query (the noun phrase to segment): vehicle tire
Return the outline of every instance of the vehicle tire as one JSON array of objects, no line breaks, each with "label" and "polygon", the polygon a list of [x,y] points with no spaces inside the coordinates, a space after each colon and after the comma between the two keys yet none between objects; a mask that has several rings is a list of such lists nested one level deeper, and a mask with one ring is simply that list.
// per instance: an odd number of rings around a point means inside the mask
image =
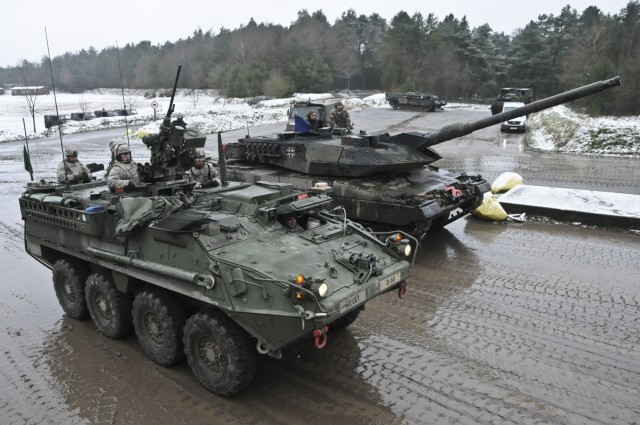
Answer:
[{"label": "vehicle tire", "polygon": [[89,314],[85,298],[85,281],[88,273],[86,265],[79,261],[75,261],[67,259],[58,259],[53,266],[53,282],[55,293],[64,312],[69,316],[75,319],[83,319],[87,318]]},{"label": "vehicle tire", "polygon": [[164,366],[170,366],[185,360],[183,340],[183,330],[186,320],[184,312],[179,303],[165,291],[155,290],[146,290],[138,294],[133,303],[133,324],[140,344],[147,355],[155,362]]},{"label": "vehicle tire", "polygon": [[114,284],[111,280],[100,273],[95,273],[90,275],[87,279],[85,292],[88,309],[93,321],[97,327],[99,332],[108,337],[116,339],[124,337],[131,333],[133,329],[132,316],[132,304],[128,295],[117,291]]},{"label": "vehicle tire", "polygon": [[220,312],[209,312],[207,313],[196,313],[188,319],[184,331],[184,346],[189,365],[198,379],[209,391],[222,396],[228,396],[236,393],[248,385],[253,380],[255,369],[255,352],[250,342],[249,335],[229,318]]},{"label": "vehicle tire", "polygon": [[346,328],[355,322],[364,308],[359,308],[348,313],[344,316],[338,319],[329,325],[331,330],[342,330]]}]

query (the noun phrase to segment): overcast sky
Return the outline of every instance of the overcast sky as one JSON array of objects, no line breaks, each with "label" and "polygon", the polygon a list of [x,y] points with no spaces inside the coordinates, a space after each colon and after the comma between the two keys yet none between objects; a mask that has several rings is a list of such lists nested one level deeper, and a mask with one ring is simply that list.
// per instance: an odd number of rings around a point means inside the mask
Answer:
[{"label": "overcast sky", "polygon": [[374,0],[324,0],[320,2],[309,2],[270,0],[252,0],[221,2],[210,0],[158,0],[151,2],[140,0],[86,0],[82,1],[50,0],[2,0],[0,38],[3,45],[0,51],[0,67],[15,66],[23,59],[38,61],[47,54],[45,26],[47,30],[52,57],[68,52],[75,52],[92,46],[99,51],[108,46],[136,44],[145,39],[155,44],[187,38],[200,27],[203,31],[212,30],[216,35],[220,28],[234,29],[247,24],[252,17],[258,23],[270,23],[288,26],[296,19],[298,11],[306,8],[310,13],[321,9],[331,24],[349,8],[355,9],[356,15],[377,13],[389,22],[402,9],[411,15],[417,11],[426,17],[431,12],[440,20],[450,13],[460,20],[465,15],[472,29],[488,22],[494,31],[510,34],[544,13],[558,15],[564,5],[568,4],[580,13],[589,5],[596,5],[605,13],[616,14],[627,5],[628,0],[526,0],[451,0],[447,1],[417,0],[378,1]]}]

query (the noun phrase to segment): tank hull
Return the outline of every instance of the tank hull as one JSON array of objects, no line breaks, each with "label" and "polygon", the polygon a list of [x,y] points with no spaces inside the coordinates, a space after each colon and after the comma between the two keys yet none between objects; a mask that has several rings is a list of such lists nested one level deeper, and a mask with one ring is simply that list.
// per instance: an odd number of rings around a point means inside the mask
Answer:
[{"label": "tank hull", "polygon": [[294,188],[301,190],[311,188],[317,183],[324,182],[333,188],[332,197],[332,207],[343,206],[349,218],[371,226],[384,228],[399,227],[421,238],[430,229],[439,228],[463,217],[481,204],[484,193],[490,190],[490,184],[480,176],[470,176],[463,173],[456,173],[430,166],[378,176],[362,178],[315,176],[294,172],[271,166],[236,163],[226,165],[230,179],[245,182],[268,181],[292,184]]}]

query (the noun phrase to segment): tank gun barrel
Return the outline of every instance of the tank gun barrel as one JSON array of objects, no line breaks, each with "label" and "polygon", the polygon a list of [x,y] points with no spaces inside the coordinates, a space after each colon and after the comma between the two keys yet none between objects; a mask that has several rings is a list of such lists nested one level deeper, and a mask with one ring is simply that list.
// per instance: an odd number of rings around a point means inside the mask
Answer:
[{"label": "tank gun barrel", "polygon": [[477,130],[485,128],[515,118],[546,109],[581,98],[595,94],[622,84],[621,76],[617,76],[610,79],[597,82],[574,89],[546,98],[530,103],[521,107],[478,120],[465,123],[456,123],[444,127],[437,132],[425,135],[425,143],[420,147],[429,147],[440,143],[467,135]]}]

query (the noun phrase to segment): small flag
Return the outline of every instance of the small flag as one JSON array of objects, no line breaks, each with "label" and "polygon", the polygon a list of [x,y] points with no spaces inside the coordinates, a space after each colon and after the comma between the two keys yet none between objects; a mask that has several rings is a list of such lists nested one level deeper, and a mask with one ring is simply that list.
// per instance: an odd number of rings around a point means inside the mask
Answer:
[{"label": "small flag", "polygon": [[26,145],[23,145],[23,154],[24,166],[25,170],[29,172],[32,176],[33,172],[33,169],[31,164],[30,157],[29,153],[26,147]]},{"label": "small flag", "polygon": [[300,133],[304,133],[309,132],[311,131],[311,127],[309,122],[307,121],[302,117],[298,115],[294,115],[295,123],[295,132]]}]

